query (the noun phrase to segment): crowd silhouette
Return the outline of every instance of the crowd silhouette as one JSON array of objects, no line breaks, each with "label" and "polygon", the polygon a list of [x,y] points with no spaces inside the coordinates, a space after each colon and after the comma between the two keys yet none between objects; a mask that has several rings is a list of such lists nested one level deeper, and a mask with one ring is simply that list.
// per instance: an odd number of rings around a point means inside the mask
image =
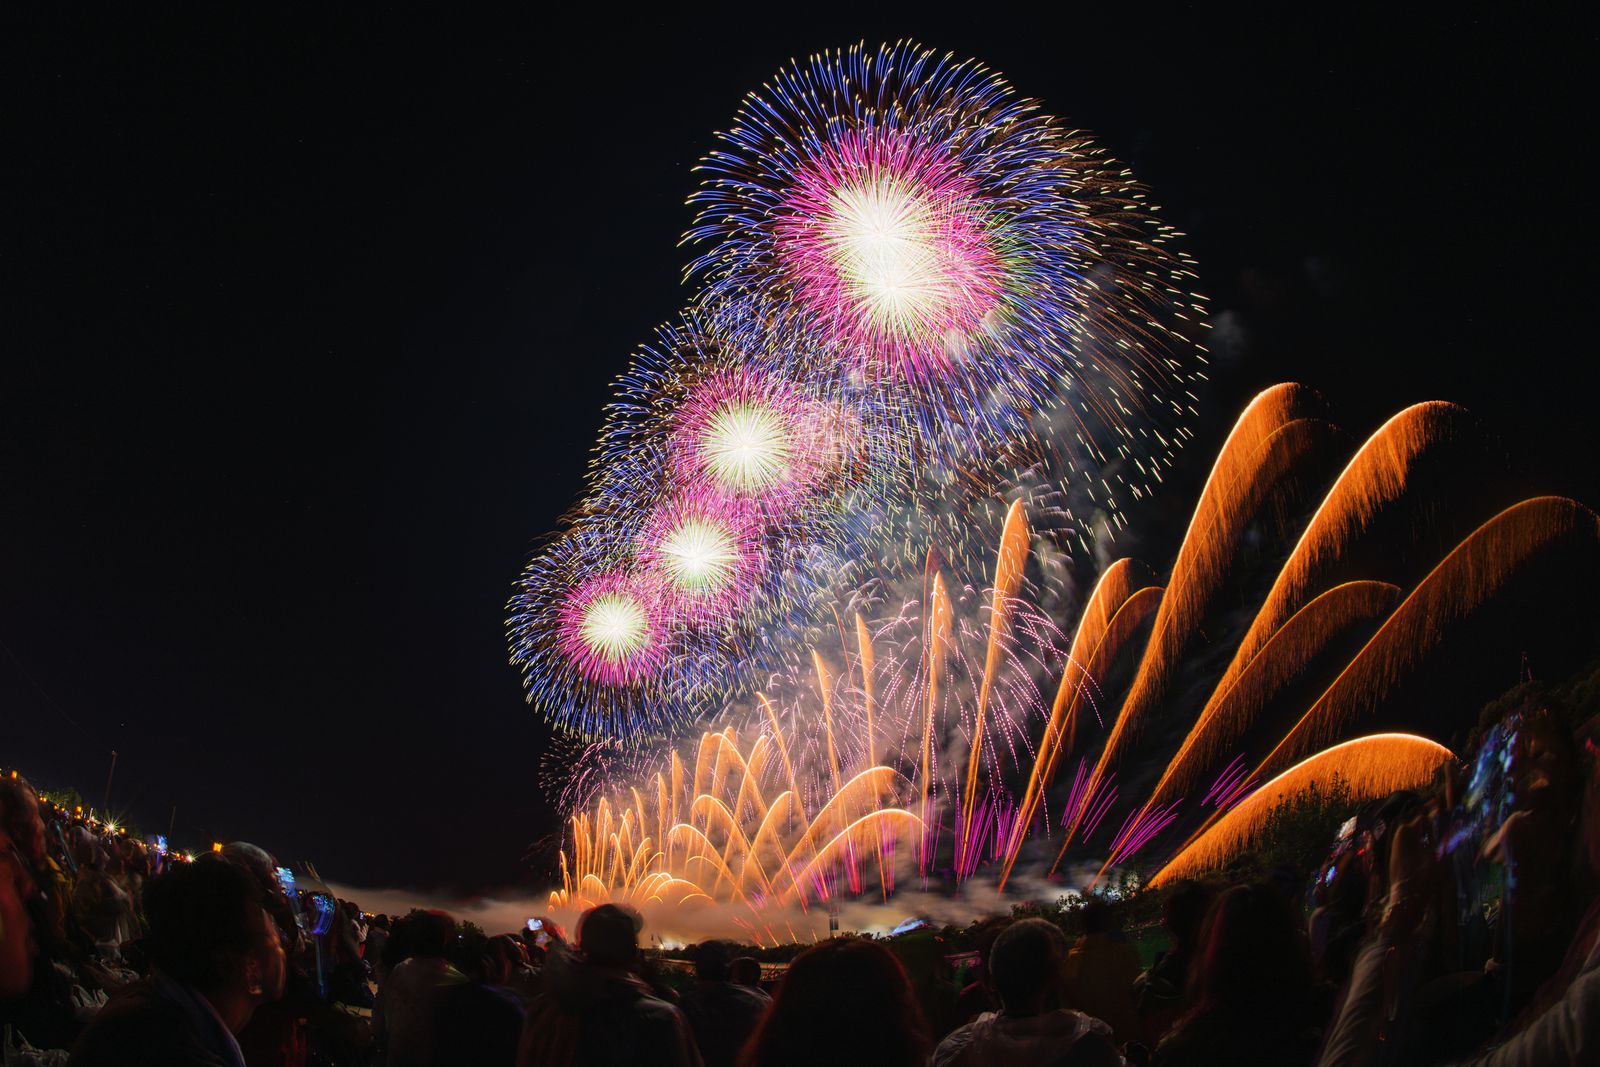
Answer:
[{"label": "crowd silhouette", "polygon": [[765,967],[746,946],[706,940],[676,960],[641,948],[644,919],[615,903],[585,911],[569,939],[548,919],[493,937],[438,910],[371,916],[320,885],[298,884],[266,851],[239,841],[194,858],[139,842],[77,809],[43,800],[19,773],[0,779],[0,1014],[7,1064],[419,1067],[472,1064],[530,1067],[630,1064],[784,1067],[801,1064],[984,1065],[1412,1064],[1475,1063],[1522,1065],[1600,1062],[1600,799],[1595,720],[1576,724],[1535,701],[1490,726],[1469,762],[1447,769],[1433,788],[1369,802],[1332,835],[1326,860],[1309,868],[1179,883],[1141,892],[1159,900],[1159,919],[1130,930],[1115,896],[1085,896],[1066,908],[984,920],[955,933],[925,925],[896,937],[836,936]]}]

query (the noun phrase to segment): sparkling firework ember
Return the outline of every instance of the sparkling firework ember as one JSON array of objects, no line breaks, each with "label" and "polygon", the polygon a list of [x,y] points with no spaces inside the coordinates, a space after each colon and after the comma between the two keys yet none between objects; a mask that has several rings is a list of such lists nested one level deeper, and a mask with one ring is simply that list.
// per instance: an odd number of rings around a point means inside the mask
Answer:
[{"label": "sparkling firework ember", "polygon": [[[1377,523],[1400,518],[1411,548],[1426,543],[1417,515],[1448,527],[1451,501],[1430,494],[1393,436],[1415,432],[1416,420],[1392,419],[1361,450],[1399,456],[1372,504],[1324,545],[1318,574],[1295,583],[1291,606],[1244,670],[1224,670],[1192,724],[1144,722],[1143,738],[1131,735],[1127,717],[1145,712],[1149,686],[1170,687],[1185,667],[1181,658],[1154,675],[1149,661],[1172,645],[1188,649],[1217,601],[1217,574],[1244,565],[1232,524],[1251,523],[1271,492],[1317,470],[1309,453],[1288,464],[1254,461],[1310,398],[1294,387],[1277,387],[1253,402],[1223,449],[1194,518],[1164,591],[1129,559],[1111,565],[1091,595],[1070,642],[1019,594],[1029,562],[1026,518],[1014,507],[1005,524],[991,588],[949,587],[942,569],[930,562],[925,596],[874,622],[859,614],[832,639],[814,644],[809,669],[774,678],[774,691],[726,726],[705,733],[687,761],[671,751],[633,785],[614,779],[608,794],[572,816],[553,908],[578,909],[610,898],[669,907],[712,907],[749,937],[783,939],[782,909],[863,896],[885,902],[900,888],[962,890],[986,871],[1001,888],[1019,864],[1036,871],[1060,863],[1074,843],[1104,871],[1148,852],[1181,828],[1183,844],[1161,848],[1171,863],[1140,861],[1159,881],[1217,867],[1250,843],[1276,807],[1338,775],[1358,799],[1423,784],[1451,754],[1433,741],[1406,732],[1353,736],[1406,678],[1441,665],[1432,655],[1447,632],[1484,610],[1494,591],[1534,582],[1570,625],[1594,626],[1600,573],[1600,519],[1579,504],[1554,497],[1523,501],[1479,525],[1420,580],[1395,569],[1395,551],[1362,556],[1357,550]],[[1320,656],[1334,655],[1332,684],[1303,704],[1290,683]],[[1180,589],[1194,598],[1175,618],[1192,632],[1162,635],[1160,607]],[[1134,804],[1119,803],[1122,786],[1164,765]],[[1132,678],[1120,700],[1102,687],[1117,662]],[[1316,516],[1347,494],[1356,462],[1333,485]],[[1376,576],[1340,583],[1330,577],[1364,559]],[[1259,611],[1285,612],[1281,579]],[[1352,626],[1368,639],[1349,652]]]},{"label": "sparkling firework ember", "polygon": [[973,335],[1000,299],[1000,265],[972,184],[949,159],[921,150],[912,136],[875,136],[852,130],[824,148],[801,170],[774,226],[774,241],[780,261],[807,307],[819,317],[830,340],[848,353],[879,353],[897,370],[911,377],[934,373],[953,356],[946,340]]},{"label": "sparkling firework ember", "polygon": [[707,470],[721,486],[733,493],[757,493],[786,479],[793,435],[781,414],[770,407],[748,403],[729,403],[714,412],[697,444]]}]

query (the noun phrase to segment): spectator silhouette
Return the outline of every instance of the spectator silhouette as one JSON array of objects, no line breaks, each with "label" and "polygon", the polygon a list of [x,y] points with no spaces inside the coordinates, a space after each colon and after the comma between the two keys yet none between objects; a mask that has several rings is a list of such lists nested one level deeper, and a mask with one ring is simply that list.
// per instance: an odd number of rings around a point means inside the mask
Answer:
[{"label": "spectator silhouette", "polygon": [[1117,1065],[1122,1062],[1107,1024],[1086,1014],[1059,1006],[1061,971],[1066,954],[1065,937],[1055,925],[1034,917],[1007,926],[994,941],[989,960],[989,982],[1002,1010],[984,1013],[953,1032],[937,1047],[932,1060],[933,1067],[977,1067],[988,1064],[1003,1064],[1021,1067],[1051,1067],[1064,1061],[1084,1065]]},{"label": "spectator silhouette", "polygon": [[844,938],[824,942],[795,957],[778,988],[772,1005],[738,1060],[743,1067],[796,1067],[847,1061],[883,1067],[923,1067],[931,1045],[922,1013],[903,967],[888,949],[867,939]]},{"label": "spectator silhouette", "polygon": [[[17,928],[29,955],[30,984],[18,995],[0,1003],[0,1027],[10,1026],[41,1048],[64,1048],[70,1046],[81,1031],[73,1010],[71,982],[63,973],[63,968],[70,969],[86,954],[72,916],[73,880],[49,854],[48,840],[38,795],[27,779],[19,777],[0,778],[0,829],[12,842],[8,864],[29,922]],[[85,830],[83,839],[93,848],[92,839]]]},{"label": "spectator silhouette", "polygon": [[21,995],[31,985],[33,947],[32,928],[23,903],[32,892],[31,878],[4,828],[0,825],[0,1001]]},{"label": "spectator silhouette", "polygon": [[272,917],[288,961],[287,978],[283,997],[259,1009],[237,1038],[250,1067],[299,1067],[305,1063],[308,1045],[307,1019],[321,1006],[314,979],[307,973],[304,956],[306,943],[294,913],[294,906],[278,876],[276,858],[260,847],[242,840],[226,844],[219,855],[246,873],[258,886],[268,914]]},{"label": "spectator silhouette", "polygon": [[1011,924],[1010,918],[992,918],[981,923],[974,937],[974,943],[978,958],[967,974],[968,981],[961,991],[956,1005],[955,1018],[958,1025],[969,1022],[982,1013],[1000,1010],[1000,1006],[994,996],[988,970],[988,964],[996,938]]},{"label": "spectator silhouette", "polygon": [[952,970],[945,956],[945,943],[930,928],[924,927],[891,939],[887,945],[903,966],[911,983],[932,1040],[937,1041],[957,1025],[956,1009],[960,991],[955,982]]},{"label": "spectator silhouette", "polygon": [[111,952],[123,939],[123,919],[132,912],[133,903],[130,896],[109,869],[110,859],[106,851],[97,845],[91,844],[84,849],[72,900],[72,912],[78,926],[101,951]]},{"label": "spectator silhouette", "polygon": [[1312,893],[1314,909],[1308,921],[1308,929],[1315,971],[1320,978],[1335,986],[1342,986],[1346,980],[1365,929],[1364,911],[1367,901],[1367,877],[1356,855],[1346,852],[1332,867],[1331,877],[1324,873],[1317,878]]},{"label": "spectator silhouette", "polygon": [[519,1067],[606,1067],[647,1063],[664,1067],[698,1067],[701,1062],[687,1024],[678,1008],[659,998],[639,974],[638,934],[643,922],[636,912],[609,904],[590,909],[578,921],[576,954],[557,940],[551,941],[542,974],[545,991],[531,1004],[523,1029],[517,1060]]},{"label": "spectator silhouette", "polygon": [[530,966],[529,954],[523,943],[518,937],[506,933],[492,938],[488,941],[486,965],[488,969],[488,982],[492,985],[508,990],[518,998],[524,1009],[540,992],[539,974]]},{"label": "spectator silhouette", "polygon": [[1162,904],[1162,926],[1170,939],[1170,947],[1159,955],[1150,970],[1141,975],[1135,984],[1134,991],[1139,1039],[1152,1048],[1168,1032],[1181,1011],[1189,971],[1196,952],[1203,924],[1214,893],[1204,884],[1192,881],[1181,881],[1171,887]]},{"label": "spectator silhouette", "polygon": [[422,1067],[428,1063],[433,1049],[433,1019],[435,1000],[440,987],[464,981],[464,977],[445,958],[455,936],[455,921],[443,911],[429,910],[411,914],[406,921],[407,940],[411,956],[393,967],[378,992],[373,1018],[374,1034],[382,1062],[391,1067]]},{"label": "spectator silhouette", "polygon": [[390,918],[384,913],[375,916],[369,925],[363,948],[363,958],[374,980],[381,982],[386,972],[383,966],[383,957],[390,935]]},{"label": "spectator silhouette", "polygon": [[729,973],[733,955],[726,942],[711,940],[698,945],[694,957],[696,985],[681,997],[679,1004],[690,1025],[706,1067],[733,1067],[739,1052],[770,1005],[771,998],[760,992],[732,982]]},{"label": "spectator silhouette", "polygon": [[1135,1037],[1136,1027],[1132,989],[1141,971],[1137,950],[1117,926],[1112,909],[1102,898],[1089,897],[1079,912],[1084,931],[1068,954],[1063,970],[1066,1004],[1109,1024],[1119,1043]]},{"label": "spectator silhouette", "polygon": [[501,953],[479,932],[465,932],[456,937],[449,953],[450,963],[466,980],[438,989],[435,1001],[431,1063],[435,1067],[453,1067],[458,1064],[472,1064],[481,1067],[511,1067],[515,1062],[524,1014],[523,1003],[505,985],[510,969]]},{"label": "spectator silhouette", "polygon": [[1188,1008],[1155,1050],[1154,1062],[1160,1067],[1224,1063],[1270,1063],[1287,1067],[1311,1062],[1320,1042],[1320,1015],[1314,998],[1309,945],[1290,903],[1277,890],[1257,885],[1241,885],[1228,889],[1211,905],[1188,980]]},{"label": "spectator silhouette", "polygon": [[277,999],[284,989],[285,961],[275,926],[264,907],[259,889],[247,874],[219,857],[205,856],[193,864],[176,868],[149,882],[143,900],[150,931],[148,950],[154,973],[116,992],[79,1040],[69,1060],[74,1067],[190,1067],[245,1064],[236,1039],[260,1005]]}]

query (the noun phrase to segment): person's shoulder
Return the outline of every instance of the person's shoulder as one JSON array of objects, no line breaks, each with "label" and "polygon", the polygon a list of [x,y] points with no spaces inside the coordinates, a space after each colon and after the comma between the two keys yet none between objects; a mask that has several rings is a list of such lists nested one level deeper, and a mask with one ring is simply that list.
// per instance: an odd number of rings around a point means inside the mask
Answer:
[{"label": "person's shoulder", "polygon": [[436,1012],[443,1014],[453,1011],[485,1017],[523,1018],[529,1009],[512,989],[484,983],[462,982],[441,986],[439,993],[439,999]]},{"label": "person's shoulder", "polygon": [[768,995],[761,991],[738,985],[732,984],[730,988],[730,997],[737,1002],[754,1009],[763,1010],[771,1004],[771,999]]},{"label": "person's shoulder", "polygon": [[1214,1016],[1201,1016],[1182,1019],[1160,1040],[1153,1051],[1152,1060],[1159,1067],[1185,1067],[1190,1064],[1203,1064],[1216,1061],[1224,1047],[1222,1028]]},{"label": "person's shoulder", "polygon": [[930,1067],[951,1067],[962,1062],[962,1057],[973,1044],[980,1032],[989,1027],[996,1016],[991,1012],[986,1012],[957,1028],[937,1044],[930,1060]]},{"label": "person's shoulder", "polygon": [[1048,1013],[1042,1017],[1054,1021],[1059,1027],[1081,1033],[1096,1033],[1108,1036],[1112,1034],[1112,1028],[1107,1022],[1098,1017],[1079,1010],[1062,1007]]},{"label": "person's shoulder", "polygon": [[624,1008],[624,1014],[616,1018],[632,1031],[634,1038],[649,1047],[676,1048],[687,1042],[692,1043],[693,1028],[688,1014],[678,1006],[650,992],[645,992],[634,999]]},{"label": "person's shoulder", "polygon": [[637,991],[637,995],[632,1003],[632,1009],[635,1013],[668,1016],[681,1016],[682,1013],[679,1006],[645,986]]},{"label": "person's shoulder", "polygon": [[496,1001],[503,1003],[514,1008],[520,1016],[525,1010],[526,1005],[523,999],[514,988],[500,985],[485,985],[481,987]]},{"label": "person's shoulder", "polygon": [[160,994],[154,982],[146,979],[131,984],[114,994],[96,1015],[73,1049],[70,1064],[74,1067],[99,1067],[104,1064],[122,1067],[156,1067],[211,1067],[225,1064],[197,1041],[188,1018],[181,1007]]},{"label": "person's shoulder", "polygon": [[130,983],[113,993],[95,1017],[96,1025],[130,1025],[138,1020],[150,1017],[183,1017],[182,1007],[163,995],[155,978],[147,977]]}]

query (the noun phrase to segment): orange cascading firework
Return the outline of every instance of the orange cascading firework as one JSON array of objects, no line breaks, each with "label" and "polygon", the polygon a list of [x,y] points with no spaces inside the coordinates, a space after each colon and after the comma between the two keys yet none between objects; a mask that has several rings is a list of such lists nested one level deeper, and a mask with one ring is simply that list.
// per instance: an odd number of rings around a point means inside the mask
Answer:
[{"label": "orange cascading firework", "polygon": [[1314,598],[1280,626],[1240,671],[1221,680],[1152,792],[1148,803],[1154,807],[1194,785],[1199,775],[1251,728],[1261,710],[1306,668],[1314,658],[1336,640],[1364,624],[1376,625],[1394,606],[1401,592],[1396,586],[1380,581],[1360,580],[1339,584]]},{"label": "orange cascading firework", "polygon": [[1133,559],[1123,558],[1107,568],[1088,599],[1066,661],[1040,747],[1040,753],[1031,770],[1011,832],[1000,882],[1002,888],[1010,875],[1025,834],[1039,808],[1045,786],[1054,779],[1060,756],[1075,746],[1080,714],[1085,703],[1095,703],[1093,688],[1105,662],[1110,661],[1159,604],[1161,589],[1151,584],[1153,573]]},{"label": "orange cascading firework", "polygon": [[1194,876],[1221,866],[1259,839],[1274,812],[1314,787],[1327,791],[1337,779],[1346,785],[1353,799],[1364,801],[1428,784],[1440,767],[1454,759],[1450,750],[1428,739],[1409,734],[1391,733],[1357,738],[1333,746],[1293,766],[1252,793],[1184,845],[1150,880],[1151,886]]},{"label": "orange cascading firework", "polygon": [[1280,628],[1310,600],[1308,594],[1345,555],[1381,511],[1402,501],[1411,484],[1411,473],[1422,456],[1453,443],[1470,419],[1464,409],[1446,402],[1434,401],[1414,405],[1395,415],[1367,439],[1347,465],[1310,519],[1218,684],[1218,692],[1226,691]]},{"label": "orange cascading firework", "polygon": [[[1189,641],[1193,639],[1205,606],[1222,581],[1251,515],[1258,509],[1275,481],[1298,459],[1317,444],[1318,428],[1327,425],[1303,415],[1312,401],[1304,387],[1285,383],[1262,392],[1250,403],[1227,438],[1211,470],[1183,540],[1144,655],[1128,698],[1130,715],[1123,716],[1118,728],[1125,730],[1139,719],[1142,708],[1154,701]],[[1116,750],[1120,732],[1107,743],[1108,752]]]},{"label": "orange cascading firework", "polygon": [[1420,657],[1440,644],[1452,626],[1518,577],[1529,562],[1542,555],[1570,552],[1593,556],[1600,552],[1600,522],[1594,512],[1570,499],[1547,496],[1529,499],[1504,510],[1476,530],[1444,558],[1404,600],[1257,769],[1257,777],[1272,773],[1332,739],[1361,711],[1375,707]]},{"label": "orange cascading firework", "polygon": [[[1029,551],[1029,529],[1022,505],[1020,500],[1013,502],[1004,523],[995,571],[989,633],[978,697],[964,789],[962,826],[971,826],[978,795],[978,775],[983,764],[982,755],[985,721],[997,671],[1001,661],[1001,646],[1007,635],[1013,602],[1020,589]],[[978,845],[978,835],[964,834],[958,838],[960,847],[956,860],[958,870],[971,867],[975,861],[971,851]]]},{"label": "orange cascading firework", "polygon": [[1334,432],[1329,424],[1315,418],[1291,417],[1309,403],[1301,386],[1281,385],[1263,392],[1249,405],[1225,443],[1212,470],[1188,528],[1131,687],[1095,765],[1078,811],[1072,815],[1057,861],[1058,866],[1111,768],[1124,756],[1162,700],[1171,675],[1196,636],[1205,608],[1220,587],[1249,523],[1274,488],[1304,458],[1326,444]]},{"label": "orange cascading firework", "polygon": [[[787,711],[789,728],[765,696],[740,728],[705,733],[689,767],[673,752],[651,785],[616,794],[573,818],[555,905],[569,907],[609,899],[676,904],[700,898],[754,909],[866,892],[888,898],[899,870],[927,877],[948,861],[957,884],[977,873],[984,845],[1002,889],[1031,841],[1053,834],[1052,805],[1064,833],[1050,847],[1058,866],[1076,840],[1082,847],[1116,799],[1112,776],[1149,727],[1180,725],[1164,720],[1172,679],[1204,643],[1215,656],[1219,639],[1203,626],[1240,555],[1247,525],[1260,520],[1278,491],[1320,463],[1334,434],[1301,386],[1283,385],[1265,391],[1245,410],[1214,465],[1167,582],[1132,560],[1116,560],[1093,588],[1053,676],[1004,675],[1028,556],[1029,526],[1019,505],[1009,511],[1002,531],[982,656],[965,653],[963,621],[936,553],[930,550],[915,653],[875,650],[873,624],[856,614],[842,673],[810,653],[816,698],[809,711]],[[1219,651],[1232,654],[1150,790],[1137,799],[1109,845],[1097,846],[1106,867],[1134,855],[1174,820],[1177,809],[1238,745],[1269,753],[1229,788],[1227,802],[1202,820],[1162,875],[1214,863],[1248,841],[1281,797],[1339,773],[1361,797],[1419,782],[1450,754],[1425,738],[1394,734],[1345,741],[1359,714],[1378,706],[1459,621],[1545,558],[1569,552],[1600,564],[1600,519],[1574,501],[1545,496],[1510,507],[1475,530],[1414,586],[1342,573],[1374,516],[1401,508],[1424,514],[1451,506],[1413,485],[1412,464],[1446,446],[1466,416],[1450,404],[1421,404],[1399,413],[1369,438],[1323,496],[1238,643]],[[1305,707],[1282,706],[1311,669],[1333,671],[1334,680]],[[1133,677],[1120,703],[1101,683],[1119,661]],[[1593,622],[1597,590],[1565,590]],[[1031,699],[995,701],[1021,684],[1037,689]],[[1063,769],[1075,762],[1078,773],[1062,798]],[[1280,736],[1260,733],[1268,722],[1293,724]]]}]

